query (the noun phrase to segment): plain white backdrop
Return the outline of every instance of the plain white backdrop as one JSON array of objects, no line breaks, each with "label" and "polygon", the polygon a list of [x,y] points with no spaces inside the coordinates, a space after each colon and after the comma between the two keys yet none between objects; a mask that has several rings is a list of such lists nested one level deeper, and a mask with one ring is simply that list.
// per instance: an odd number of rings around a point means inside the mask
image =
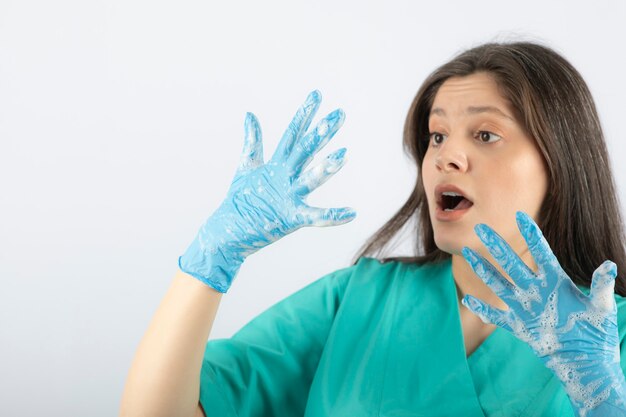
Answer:
[{"label": "plain white backdrop", "polygon": [[535,40],[553,47],[579,68],[593,92],[605,131],[622,206],[626,200],[625,83],[626,2],[540,1],[509,2],[477,0],[469,2],[363,1],[296,1],[232,2],[128,0],[56,1],[1,0],[0,15],[0,416],[116,416],[125,379],[138,343],[176,271],[178,259],[205,220],[224,198],[241,152],[245,111],[255,112],[262,126],[266,160],[270,157],[292,115],[311,90],[319,89],[324,97],[316,121],[339,106],[347,113],[344,126],[312,163],[340,147],[348,147],[346,167],[310,196],[309,204],[330,207],[353,206],[359,214],[354,222],[334,228],[304,228],[249,257],[221,304],[211,338],[227,337],[268,307],[325,274],[348,265],[357,249],[407,199],[416,174],[401,149],[401,131],[409,104],[426,75],[460,51],[489,40]]}]

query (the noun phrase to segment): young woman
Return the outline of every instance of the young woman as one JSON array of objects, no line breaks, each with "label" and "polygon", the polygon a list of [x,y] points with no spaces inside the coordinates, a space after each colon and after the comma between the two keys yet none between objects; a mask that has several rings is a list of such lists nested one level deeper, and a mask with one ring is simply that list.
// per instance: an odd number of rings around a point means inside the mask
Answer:
[{"label": "young woman", "polygon": [[[529,43],[487,44],[468,50],[433,72],[418,91],[405,122],[404,147],[415,161],[420,174],[408,202],[362,248],[353,265],[328,274],[262,313],[229,339],[206,341],[222,294],[227,291],[246,257],[300,227],[338,225],[352,220],[356,214],[349,208],[327,209],[308,207],[305,197],[341,168],[345,149],[331,153],[323,163],[304,171],[316,152],[332,138],[344,121],[341,109],[331,113],[312,130],[308,129],[321,100],[318,92],[311,93],[294,118],[270,160],[264,164],[260,128],[253,114],[246,115],[244,154],[225,201],[206,222],[179,261],[180,270],[139,346],[125,389],[121,415],[184,416],[482,416],[626,416],[625,354],[621,351],[626,330],[626,280],[616,272],[626,270],[624,230],[606,148],[593,101],[582,77],[565,59],[547,47]],[[382,258],[379,254],[408,221],[417,219],[416,257]]]}]

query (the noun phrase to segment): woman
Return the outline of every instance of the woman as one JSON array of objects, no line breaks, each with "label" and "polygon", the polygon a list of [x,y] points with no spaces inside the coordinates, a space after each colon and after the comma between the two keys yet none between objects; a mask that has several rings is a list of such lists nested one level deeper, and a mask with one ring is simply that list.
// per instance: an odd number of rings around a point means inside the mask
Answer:
[{"label": "woman", "polygon": [[[122,403],[122,415],[241,416],[255,415],[358,416],[368,415],[479,416],[626,416],[626,363],[619,351],[626,331],[626,281],[615,272],[626,270],[623,227],[601,128],[590,93],[576,69],[551,49],[530,43],[486,44],[464,52],[432,73],[417,94],[406,120],[404,144],[421,172],[409,200],[365,245],[354,264],[319,279],[261,314],[230,339],[206,342],[220,300],[248,255],[301,227],[339,225],[355,218],[352,209],[323,209],[306,206],[305,197],[342,167],[345,148],[334,152],[318,166],[304,172],[315,153],[331,139],[343,122],[343,112],[336,110],[307,132],[321,99],[314,91],[298,111],[270,161],[264,165],[260,129],[253,114],[246,115],[244,155],[224,202],[203,226],[179,262],[180,270],[144,337],[129,375]],[[411,219],[417,218],[416,257],[375,259],[366,255],[379,255],[401,228]]]}]

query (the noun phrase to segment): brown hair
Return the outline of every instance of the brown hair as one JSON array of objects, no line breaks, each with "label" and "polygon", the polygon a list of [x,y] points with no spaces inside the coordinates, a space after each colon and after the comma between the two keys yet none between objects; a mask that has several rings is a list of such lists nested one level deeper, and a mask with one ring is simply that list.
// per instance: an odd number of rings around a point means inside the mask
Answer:
[{"label": "brown hair", "polygon": [[403,138],[404,151],[415,161],[418,172],[415,186],[408,199],[395,215],[367,240],[357,253],[354,262],[363,256],[379,257],[404,227],[412,221],[412,242],[415,256],[380,258],[384,263],[392,260],[419,264],[444,260],[452,256],[436,247],[425,193],[420,173],[423,159],[428,146],[428,122],[431,106],[439,87],[450,77],[464,76],[483,71],[494,77],[502,93],[512,104],[518,120],[536,141],[548,168],[548,190],[539,212],[538,224],[564,270],[576,284],[590,286],[593,271],[606,259],[616,262],[619,275],[616,281],[615,292],[626,297],[626,259],[624,227],[603,134],[593,99],[587,86],[580,74],[570,63],[552,49],[535,43],[515,42],[511,43],[488,43],[463,52],[430,74],[420,88],[411,105],[405,122]]}]

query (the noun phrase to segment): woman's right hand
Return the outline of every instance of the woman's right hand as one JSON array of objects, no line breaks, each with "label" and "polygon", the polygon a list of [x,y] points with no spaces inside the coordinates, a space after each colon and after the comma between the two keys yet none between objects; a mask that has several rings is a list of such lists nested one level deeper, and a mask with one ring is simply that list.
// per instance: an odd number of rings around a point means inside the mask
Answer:
[{"label": "woman's right hand", "polygon": [[264,163],[261,130],[256,117],[251,113],[247,114],[245,124],[245,137],[242,157],[225,200],[201,227],[196,237],[186,251],[179,259],[179,268],[222,293],[227,291],[245,258],[251,254],[303,226],[332,226],[346,223],[354,219],[357,214],[350,208],[333,208],[327,209],[308,206],[305,201],[308,194],[326,181],[343,166],[346,148],[342,148],[332,153],[321,163],[307,171],[303,172],[314,156],[335,134],[343,124],[344,114],[340,109],[334,111],[319,122],[314,130],[307,131],[321,101],[321,94],[314,90],[297,112],[283,136],[274,154],[268,163]]}]

